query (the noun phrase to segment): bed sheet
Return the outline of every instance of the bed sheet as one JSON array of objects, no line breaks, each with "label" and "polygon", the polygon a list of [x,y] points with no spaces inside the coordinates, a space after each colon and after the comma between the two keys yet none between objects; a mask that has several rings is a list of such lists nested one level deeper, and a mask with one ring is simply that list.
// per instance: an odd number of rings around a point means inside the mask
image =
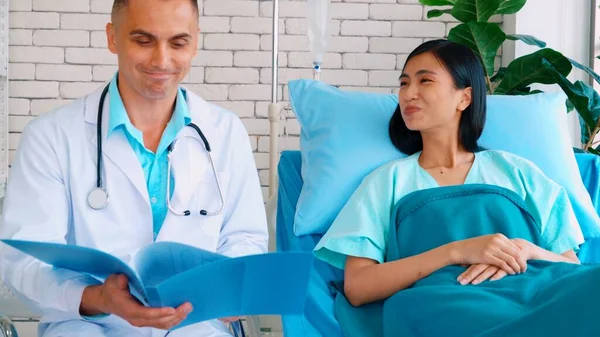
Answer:
[{"label": "bed sheet", "polygon": [[[586,153],[576,153],[576,159],[582,180],[589,194],[599,216],[600,216],[600,156]],[[578,255],[583,264],[600,264],[600,238],[595,238],[597,239],[588,240],[582,247]]]},{"label": "bed sheet", "polygon": [[[303,316],[282,316],[283,332],[285,337],[342,337],[343,335],[334,314],[334,292],[331,286],[332,281],[341,280],[344,272],[316,259],[310,280],[305,307]],[[299,151],[283,151],[278,166],[279,184],[278,191],[276,243],[278,251],[312,251],[321,237],[317,235],[296,236],[293,231],[294,214],[303,182],[301,176],[301,157]]]},{"label": "bed sheet", "polygon": [[[334,315],[334,298],[335,290],[331,287],[332,282],[342,280],[343,272],[326,264],[319,260],[315,260],[315,265],[310,281],[304,313],[302,316],[282,316],[284,337],[311,337],[315,336],[340,337],[344,336]],[[280,160],[278,167],[279,182],[277,212],[277,230],[276,239],[278,251],[306,251],[313,250],[322,235],[314,235],[296,236],[293,231],[294,215],[299,196],[303,183],[301,176],[301,156],[300,151],[283,151]],[[598,213],[600,216],[600,157],[589,154],[577,153],[576,157],[582,179],[590,195]],[[600,263],[600,239],[590,244],[581,252],[580,257],[590,263]]]},{"label": "bed sheet", "polygon": [[600,156],[584,153],[577,153],[576,158],[580,173],[585,186],[590,195],[597,212],[600,216]]}]

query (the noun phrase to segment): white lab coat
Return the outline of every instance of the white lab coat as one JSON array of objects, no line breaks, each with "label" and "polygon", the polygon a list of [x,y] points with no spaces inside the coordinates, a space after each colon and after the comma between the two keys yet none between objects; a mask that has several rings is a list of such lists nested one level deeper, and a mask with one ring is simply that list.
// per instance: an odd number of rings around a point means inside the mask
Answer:
[{"label": "white lab coat", "polygon": [[[7,187],[0,237],[4,238],[76,244],[105,251],[128,262],[136,251],[153,242],[151,199],[147,190],[143,171],[137,158],[123,133],[119,130],[106,140],[110,95],[106,97],[103,115],[103,181],[110,198],[107,208],[93,211],[87,204],[87,195],[96,185],[97,137],[97,113],[101,90],[41,116],[30,123],[23,132],[19,149],[14,159]],[[216,211],[220,206],[217,188],[207,154],[197,133],[191,127],[185,127],[177,137],[187,136],[177,143],[172,154],[172,167],[176,185],[171,205],[178,210],[190,209],[193,215],[185,217],[168,213],[156,241],[175,241],[231,256],[267,252],[268,232],[261,190],[252,151],[246,130],[237,115],[205,101],[188,90],[187,99],[192,121],[201,128],[211,145],[214,163],[221,182],[225,200],[225,209],[220,216],[204,216],[197,214],[200,209]],[[79,336],[164,336],[167,332],[148,328],[137,329],[115,315],[93,321],[86,321],[79,314],[81,295],[86,286],[98,282],[89,277],[68,270],[55,270],[5,245],[0,243],[1,276],[10,289],[26,298],[44,313],[40,326],[40,336],[65,336],[66,332]],[[214,320],[174,331],[168,336],[229,336],[227,329],[220,321]]]}]

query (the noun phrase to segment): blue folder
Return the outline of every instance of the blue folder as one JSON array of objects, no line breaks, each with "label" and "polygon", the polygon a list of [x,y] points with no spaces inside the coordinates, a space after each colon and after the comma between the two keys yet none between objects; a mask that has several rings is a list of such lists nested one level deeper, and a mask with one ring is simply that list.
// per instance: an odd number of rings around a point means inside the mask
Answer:
[{"label": "blue folder", "polygon": [[152,307],[176,307],[186,302],[190,302],[194,309],[182,323],[175,328],[180,328],[190,324],[218,318],[249,315],[301,315],[303,311],[310,274],[313,267],[313,257],[311,253],[295,252],[259,254],[232,258],[175,242],[158,242],[148,246],[137,253],[130,266],[112,255],[94,249],[72,245],[14,240],[1,240],[5,243],[54,267],[88,274],[102,281],[112,274],[125,274],[129,279],[131,293],[145,305]]}]

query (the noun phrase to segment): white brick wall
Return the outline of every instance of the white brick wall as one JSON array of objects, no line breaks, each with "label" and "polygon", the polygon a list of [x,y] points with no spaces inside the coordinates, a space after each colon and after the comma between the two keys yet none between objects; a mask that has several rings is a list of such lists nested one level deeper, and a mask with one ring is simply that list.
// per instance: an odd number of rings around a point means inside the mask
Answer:
[{"label": "white brick wall", "polygon": [[[10,2],[10,56],[9,145],[12,159],[24,126],[36,116],[95,90],[112,77],[116,69],[116,57],[106,49],[105,25],[110,19],[112,0],[19,0]],[[272,1],[264,2],[256,0],[199,0],[201,11],[200,26],[202,33],[200,40],[201,49],[185,82],[187,87],[205,98],[237,113],[243,120],[249,132],[262,183],[266,192],[268,172],[269,128],[267,109],[271,94],[271,33]],[[446,36],[449,30],[458,23],[448,15],[431,20],[426,19],[426,9],[416,0],[332,0],[330,30],[332,36],[329,48],[324,58],[322,80],[346,90],[366,90],[388,93],[396,92],[399,72],[409,52],[424,40]],[[278,99],[288,99],[286,81],[298,78],[312,78],[312,57],[308,44],[306,19],[307,8],[305,0],[280,0],[280,39]],[[280,141],[282,148],[299,149],[299,125],[293,118],[280,127],[288,136]]]}]

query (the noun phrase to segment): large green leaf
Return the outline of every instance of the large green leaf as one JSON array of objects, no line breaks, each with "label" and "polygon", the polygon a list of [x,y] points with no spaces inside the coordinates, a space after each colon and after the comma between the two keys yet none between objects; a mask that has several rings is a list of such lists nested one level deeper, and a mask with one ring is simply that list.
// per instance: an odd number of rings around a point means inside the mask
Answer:
[{"label": "large green leaf", "polygon": [[499,48],[505,40],[506,35],[497,23],[477,22],[470,22],[461,24],[451,29],[448,35],[448,40],[465,45],[475,52],[481,59],[486,72],[486,76],[491,77],[494,71],[494,61]]},{"label": "large green leaf", "polygon": [[574,66],[582,70],[591,76],[596,82],[600,84],[600,75],[599,75],[590,68],[574,60],[569,58],[569,60],[572,64]]},{"label": "large green leaf", "polygon": [[506,71],[506,67],[500,67],[496,74],[491,77],[490,80],[492,82],[498,82],[502,80]]},{"label": "large green leaf", "polygon": [[492,15],[496,12],[500,4],[500,0],[457,0],[452,10],[452,15],[458,20],[464,23],[475,22],[487,22]]},{"label": "large green leaf", "polygon": [[569,113],[575,109],[575,108],[569,99],[566,99],[565,106],[566,104],[567,113]]},{"label": "large green leaf", "polygon": [[543,59],[542,64],[554,78],[556,82],[567,96],[585,123],[582,129],[594,130],[598,124],[598,119],[600,116],[600,95],[591,87],[587,84],[581,81],[577,81],[573,84],[549,62]]},{"label": "large green leaf", "polygon": [[422,5],[431,6],[439,6],[454,5],[454,4],[456,0],[419,0],[419,1]]},{"label": "large green leaf", "polygon": [[433,18],[441,16],[445,14],[451,14],[452,10],[453,9],[446,9],[442,10],[432,9],[434,10],[429,10],[427,13],[427,18]]},{"label": "large green leaf", "polygon": [[[574,84],[574,92],[581,101],[582,110],[587,112],[582,116],[589,118],[592,123],[594,128],[599,125],[598,124],[600,116],[600,95],[595,91],[593,87],[582,81],[576,81]],[[574,101],[573,103],[578,112],[580,111]]]},{"label": "large green leaf", "polygon": [[597,148],[597,149],[590,148],[588,149],[589,153],[597,155],[600,155],[600,149]]},{"label": "large green leaf", "polygon": [[[590,125],[590,129],[594,130],[595,128],[599,126],[600,110],[600,95],[590,86],[586,83],[582,81],[575,81],[575,87],[577,92],[580,96],[583,104],[588,103],[583,109],[587,108],[587,112],[583,115],[591,119],[593,125]],[[579,109],[576,111],[580,111]]]},{"label": "large green leaf", "polygon": [[529,45],[536,46],[542,48],[546,47],[546,43],[530,35],[516,34],[507,34],[506,38],[509,40],[515,40],[513,41],[519,40]]},{"label": "large green leaf", "polygon": [[545,48],[537,51],[531,54],[525,55],[518,58],[511,62],[508,66],[503,80],[494,92],[497,94],[505,94],[517,89],[526,87],[534,83],[547,84],[555,84],[556,80],[552,73],[543,65],[542,61],[546,60],[551,63],[558,72],[564,76],[568,75],[572,68],[570,61],[560,53],[549,48]]},{"label": "large green leaf", "polygon": [[530,87],[524,88],[526,89],[521,88],[517,90],[512,91],[509,93],[507,94],[514,95],[523,95],[521,96],[543,93],[543,91],[539,90],[531,90],[531,88]]},{"label": "large green leaf", "polygon": [[580,140],[582,144],[587,144],[590,138],[590,131],[591,131],[585,120],[583,119],[581,115],[578,115],[578,117],[580,128]]},{"label": "large green leaf", "polygon": [[512,14],[516,13],[521,9],[523,8],[526,2],[526,0],[501,0],[500,3],[499,8],[497,9],[495,14]]}]

